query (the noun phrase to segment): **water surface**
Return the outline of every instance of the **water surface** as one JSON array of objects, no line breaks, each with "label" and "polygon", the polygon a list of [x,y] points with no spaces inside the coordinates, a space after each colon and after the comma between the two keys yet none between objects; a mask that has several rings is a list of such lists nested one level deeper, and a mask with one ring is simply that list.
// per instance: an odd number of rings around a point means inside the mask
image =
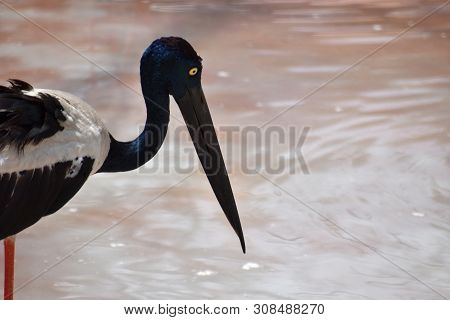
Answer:
[{"label": "water surface", "polygon": [[[35,1],[14,1],[12,6],[29,20],[0,5],[0,79],[21,78],[39,87],[60,89],[79,95],[96,109],[114,136],[124,140],[136,137],[145,116],[138,75],[141,51],[156,37],[176,34],[189,40],[204,59],[204,87],[217,127],[259,125],[310,128],[302,150],[309,174],[304,173],[294,158],[297,172],[270,173],[264,165],[262,175],[241,173],[241,155],[273,154],[292,156],[285,146],[260,149],[244,146],[238,136],[228,140],[220,134],[225,152],[247,242],[248,254],[242,255],[238,241],[226,221],[203,173],[152,172],[152,164],[138,172],[92,176],[80,193],[59,212],[21,233],[17,239],[17,299],[194,299],[278,299],[438,299],[450,297],[450,62],[450,7],[443,8],[415,27],[415,23],[443,2],[439,1],[376,1],[364,0],[326,1],[229,1],[223,2],[187,1]],[[161,161],[171,168],[175,160],[165,150],[180,147],[175,142],[163,146]],[[182,125],[176,105],[172,104],[171,133]],[[367,59],[361,59],[412,25],[411,29]],[[305,96],[295,107],[270,121]],[[357,62],[361,62],[338,77],[341,72]],[[178,143],[190,146],[188,138]]]}]

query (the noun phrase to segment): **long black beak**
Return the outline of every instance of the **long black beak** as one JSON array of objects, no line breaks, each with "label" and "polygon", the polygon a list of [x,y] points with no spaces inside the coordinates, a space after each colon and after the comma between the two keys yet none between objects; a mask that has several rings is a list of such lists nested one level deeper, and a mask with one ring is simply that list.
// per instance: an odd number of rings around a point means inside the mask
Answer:
[{"label": "long black beak", "polygon": [[176,99],[192,139],[200,161],[215,194],[229,222],[238,236],[244,253],[246,250],[244,237],[237,208],[226,168],[207,103],[202,89],[199,85],[192,88],[187,88],[186,94],[182,97]]}]

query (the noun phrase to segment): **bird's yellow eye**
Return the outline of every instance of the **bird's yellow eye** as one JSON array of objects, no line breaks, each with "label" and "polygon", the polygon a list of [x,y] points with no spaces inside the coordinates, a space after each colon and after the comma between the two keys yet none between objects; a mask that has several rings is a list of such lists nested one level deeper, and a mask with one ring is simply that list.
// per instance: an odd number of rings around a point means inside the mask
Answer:
[{"label": "bird's yellow eye", "polygon": [[196,67],[192,68],[189,70],[189,75],[192,76],[196,75],[198,71],[198,68]]}]

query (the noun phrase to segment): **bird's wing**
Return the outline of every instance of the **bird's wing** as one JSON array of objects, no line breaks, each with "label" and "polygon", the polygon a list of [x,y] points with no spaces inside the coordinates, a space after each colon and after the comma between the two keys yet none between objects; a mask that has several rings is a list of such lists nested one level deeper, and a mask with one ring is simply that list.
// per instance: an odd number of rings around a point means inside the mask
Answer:
[{"label": "bird's wing", "polygon": [[39,93],[34,96],[29,95],[26,93],[33,91],[33,87],[24,81],[18,80],[9,80],[11,86],[0,86],[0,151],[7,147],[13,147],[18,149],[18,151],[23,150],[27,144],[37,144],[41,141],[52,136],[63,128],[61,124],[66,118],[63,113],[63,108],[59,102],[54,96],[43,93]]},{"label": "bird's wing", "polygon": [[41,217],[54,213],[68,202],[78,191],[83,185],[92,171],[94,159],[87,157],[80,157],[70,161],[59,162],[52,165],[34,169],[0,174],[0,239],[13,235],[36,223]]},{"label": "bird's wing", "polygon": [[80,99],[63,92],[34,88],[25,82],[18,80],[10,80],[10,87],[0,86],[0,239],[15,234],[32,225],[44,216],[54,213],[72,198],[82,186],[90,175],[100,167],[108,151],[110,137],[93,110]]}]

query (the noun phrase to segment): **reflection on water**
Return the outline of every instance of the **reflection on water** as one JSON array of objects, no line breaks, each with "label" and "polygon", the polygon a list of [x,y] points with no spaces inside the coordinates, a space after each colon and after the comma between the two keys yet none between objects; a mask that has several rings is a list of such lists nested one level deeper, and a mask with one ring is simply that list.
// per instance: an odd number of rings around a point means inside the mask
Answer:
[{"label": "reflection on water", "polygon": [[[92,177],[80,193],[57,214],[38,223],[18,236],[17,279],[18,286],[57,262],[61,263],[17,292],[18,299],[49,298],[253,298],[423,298],[450,297],[450,223],[450,143],[450,82],[449,7],[444,8],[362,63],[312,95],[272,122],[276,126],[312,127],[302,150],[311,174],[266,174],[278,187],[258,175],[245,175],[234,169],[231,176],[248,244],[248,253],[242,256],[238,241],[222,215],[205,177],[198,172],[147,206],[142,206],[185,177],[181,174],[105,174]],[[23,78],[40,87],[49,87],[69,91],[84,98],[98,110],[113,134],[123,139],[134,137],[146,114],[140,96],[67,47],[71,46],[139,92],[138,63],[141,52],[151,40],[163,35],[181,35],[193,43],[204,59],[204,87],[217,125],[262,125],[368,53],[420,19],[441,2],[437,1],[230,1],[225,4],[203,1],[187,2],[111,1],[71,2],[37,1],[15,3],[15,7],[66,44],[60,43],[5,7],[0,8],[0,78]],[[95,239],[81,250],[72,251],[122,219],[121,223]],[[239,157],[227,156],[233,168],[239,168]],[[248,148],[247,153],[270,152]],[[239,149],[239,141],[226,141]],[[171,113],[181,119],[176,106]],[[172,128],[181,124],[172,118]]]}]

